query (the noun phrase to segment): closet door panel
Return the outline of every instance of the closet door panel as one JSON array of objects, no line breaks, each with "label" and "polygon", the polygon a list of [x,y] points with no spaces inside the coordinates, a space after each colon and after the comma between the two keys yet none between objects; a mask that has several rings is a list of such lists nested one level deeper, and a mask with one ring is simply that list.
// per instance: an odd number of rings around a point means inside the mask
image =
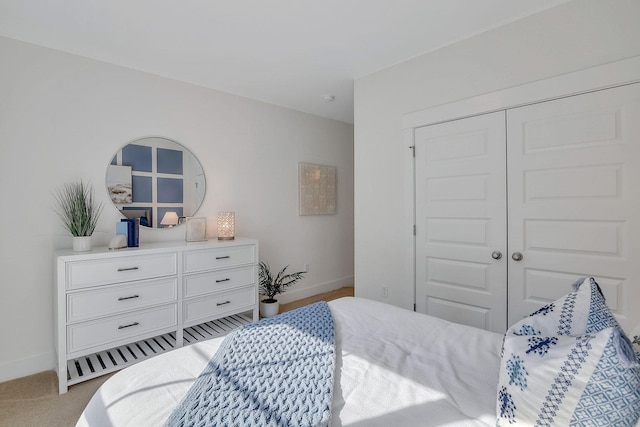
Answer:
[{"label": "closet door panel", "polygon": [[505,112],[499,112],[417,129],[415,134],[416,208],[416,310],[452,321],[504,333],[506,325],[506,259],[492,259],[492,252],[506,253]]},{"label": "closet door panel", "polygon": [[[508,278],[509,324],[513,323],[545,304],[567,293],[571,282],[581,277],[592,275],[601,284],[608,303],[624,327],[632,328],[640,322],[640,311],[632,309],[640,302],[640,285],[632,280],[640,276],[640,202],[640,85],[630,85],[513,109],[507,112],[508,214]],[[522,261],[516,261],[510,257],[515,251],[523,254]]]}]

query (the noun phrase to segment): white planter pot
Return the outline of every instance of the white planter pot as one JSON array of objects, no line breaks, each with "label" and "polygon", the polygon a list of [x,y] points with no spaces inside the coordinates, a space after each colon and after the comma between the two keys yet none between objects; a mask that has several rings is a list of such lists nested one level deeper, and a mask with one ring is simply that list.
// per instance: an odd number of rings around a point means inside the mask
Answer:
[{"label": "white planter pot", "polygon": [[90,251],[92,248],[91,236],[74,236],[73,239],[73,250],[77,252]]},{"label": "white planter pot", "polygon": [[259,305],[259,307],[260,315],[265,318],[273,317],[277,315],[279,311],[279,303],[278,301],[271,303],[266,303],[261,301]]}]

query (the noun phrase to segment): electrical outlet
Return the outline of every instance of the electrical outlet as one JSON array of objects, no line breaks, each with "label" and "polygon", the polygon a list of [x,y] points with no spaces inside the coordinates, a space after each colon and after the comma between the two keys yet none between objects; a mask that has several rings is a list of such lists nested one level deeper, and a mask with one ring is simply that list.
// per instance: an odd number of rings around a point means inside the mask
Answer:
[{"label": "electrical outlet", "polygon": [[305,263],[304,266],[304,272],[308,273],[309,271],[309,263]]},{"label": "electrical outlet", "polygon": [[382,297],[384,298],[388,298],[388,288],[387,286],[383,286],[382,289]]}]

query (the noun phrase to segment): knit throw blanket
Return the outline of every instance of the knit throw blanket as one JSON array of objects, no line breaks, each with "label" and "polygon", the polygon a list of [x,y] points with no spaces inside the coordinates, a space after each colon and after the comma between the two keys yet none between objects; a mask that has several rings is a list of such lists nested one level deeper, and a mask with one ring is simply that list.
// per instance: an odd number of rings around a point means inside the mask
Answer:
[{"label": "knit throw blanket", "polygon": [[328,306],[324,301],[245,326],[227,336],[221,346],[192,386],[183,400],[168,419],[167,426],[326,426],[330,423],[335,360],[334,321]]}]

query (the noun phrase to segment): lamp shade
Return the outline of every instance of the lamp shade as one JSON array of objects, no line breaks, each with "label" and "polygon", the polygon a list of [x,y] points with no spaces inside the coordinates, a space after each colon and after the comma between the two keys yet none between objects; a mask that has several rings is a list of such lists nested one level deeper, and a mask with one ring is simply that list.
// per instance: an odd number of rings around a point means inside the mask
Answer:
[{"label": "lamp shade", "polygon": [[160,223],[162,225],[169,226],[173,226],[177,224],[179,219],[177,213],[172,211],[170,211],[165,213]]},{"label": "lamp shade", "polygon": [[217,219],[217,228],[218,240],[234,240],[235,232],[235,212],[219,212]]}]

